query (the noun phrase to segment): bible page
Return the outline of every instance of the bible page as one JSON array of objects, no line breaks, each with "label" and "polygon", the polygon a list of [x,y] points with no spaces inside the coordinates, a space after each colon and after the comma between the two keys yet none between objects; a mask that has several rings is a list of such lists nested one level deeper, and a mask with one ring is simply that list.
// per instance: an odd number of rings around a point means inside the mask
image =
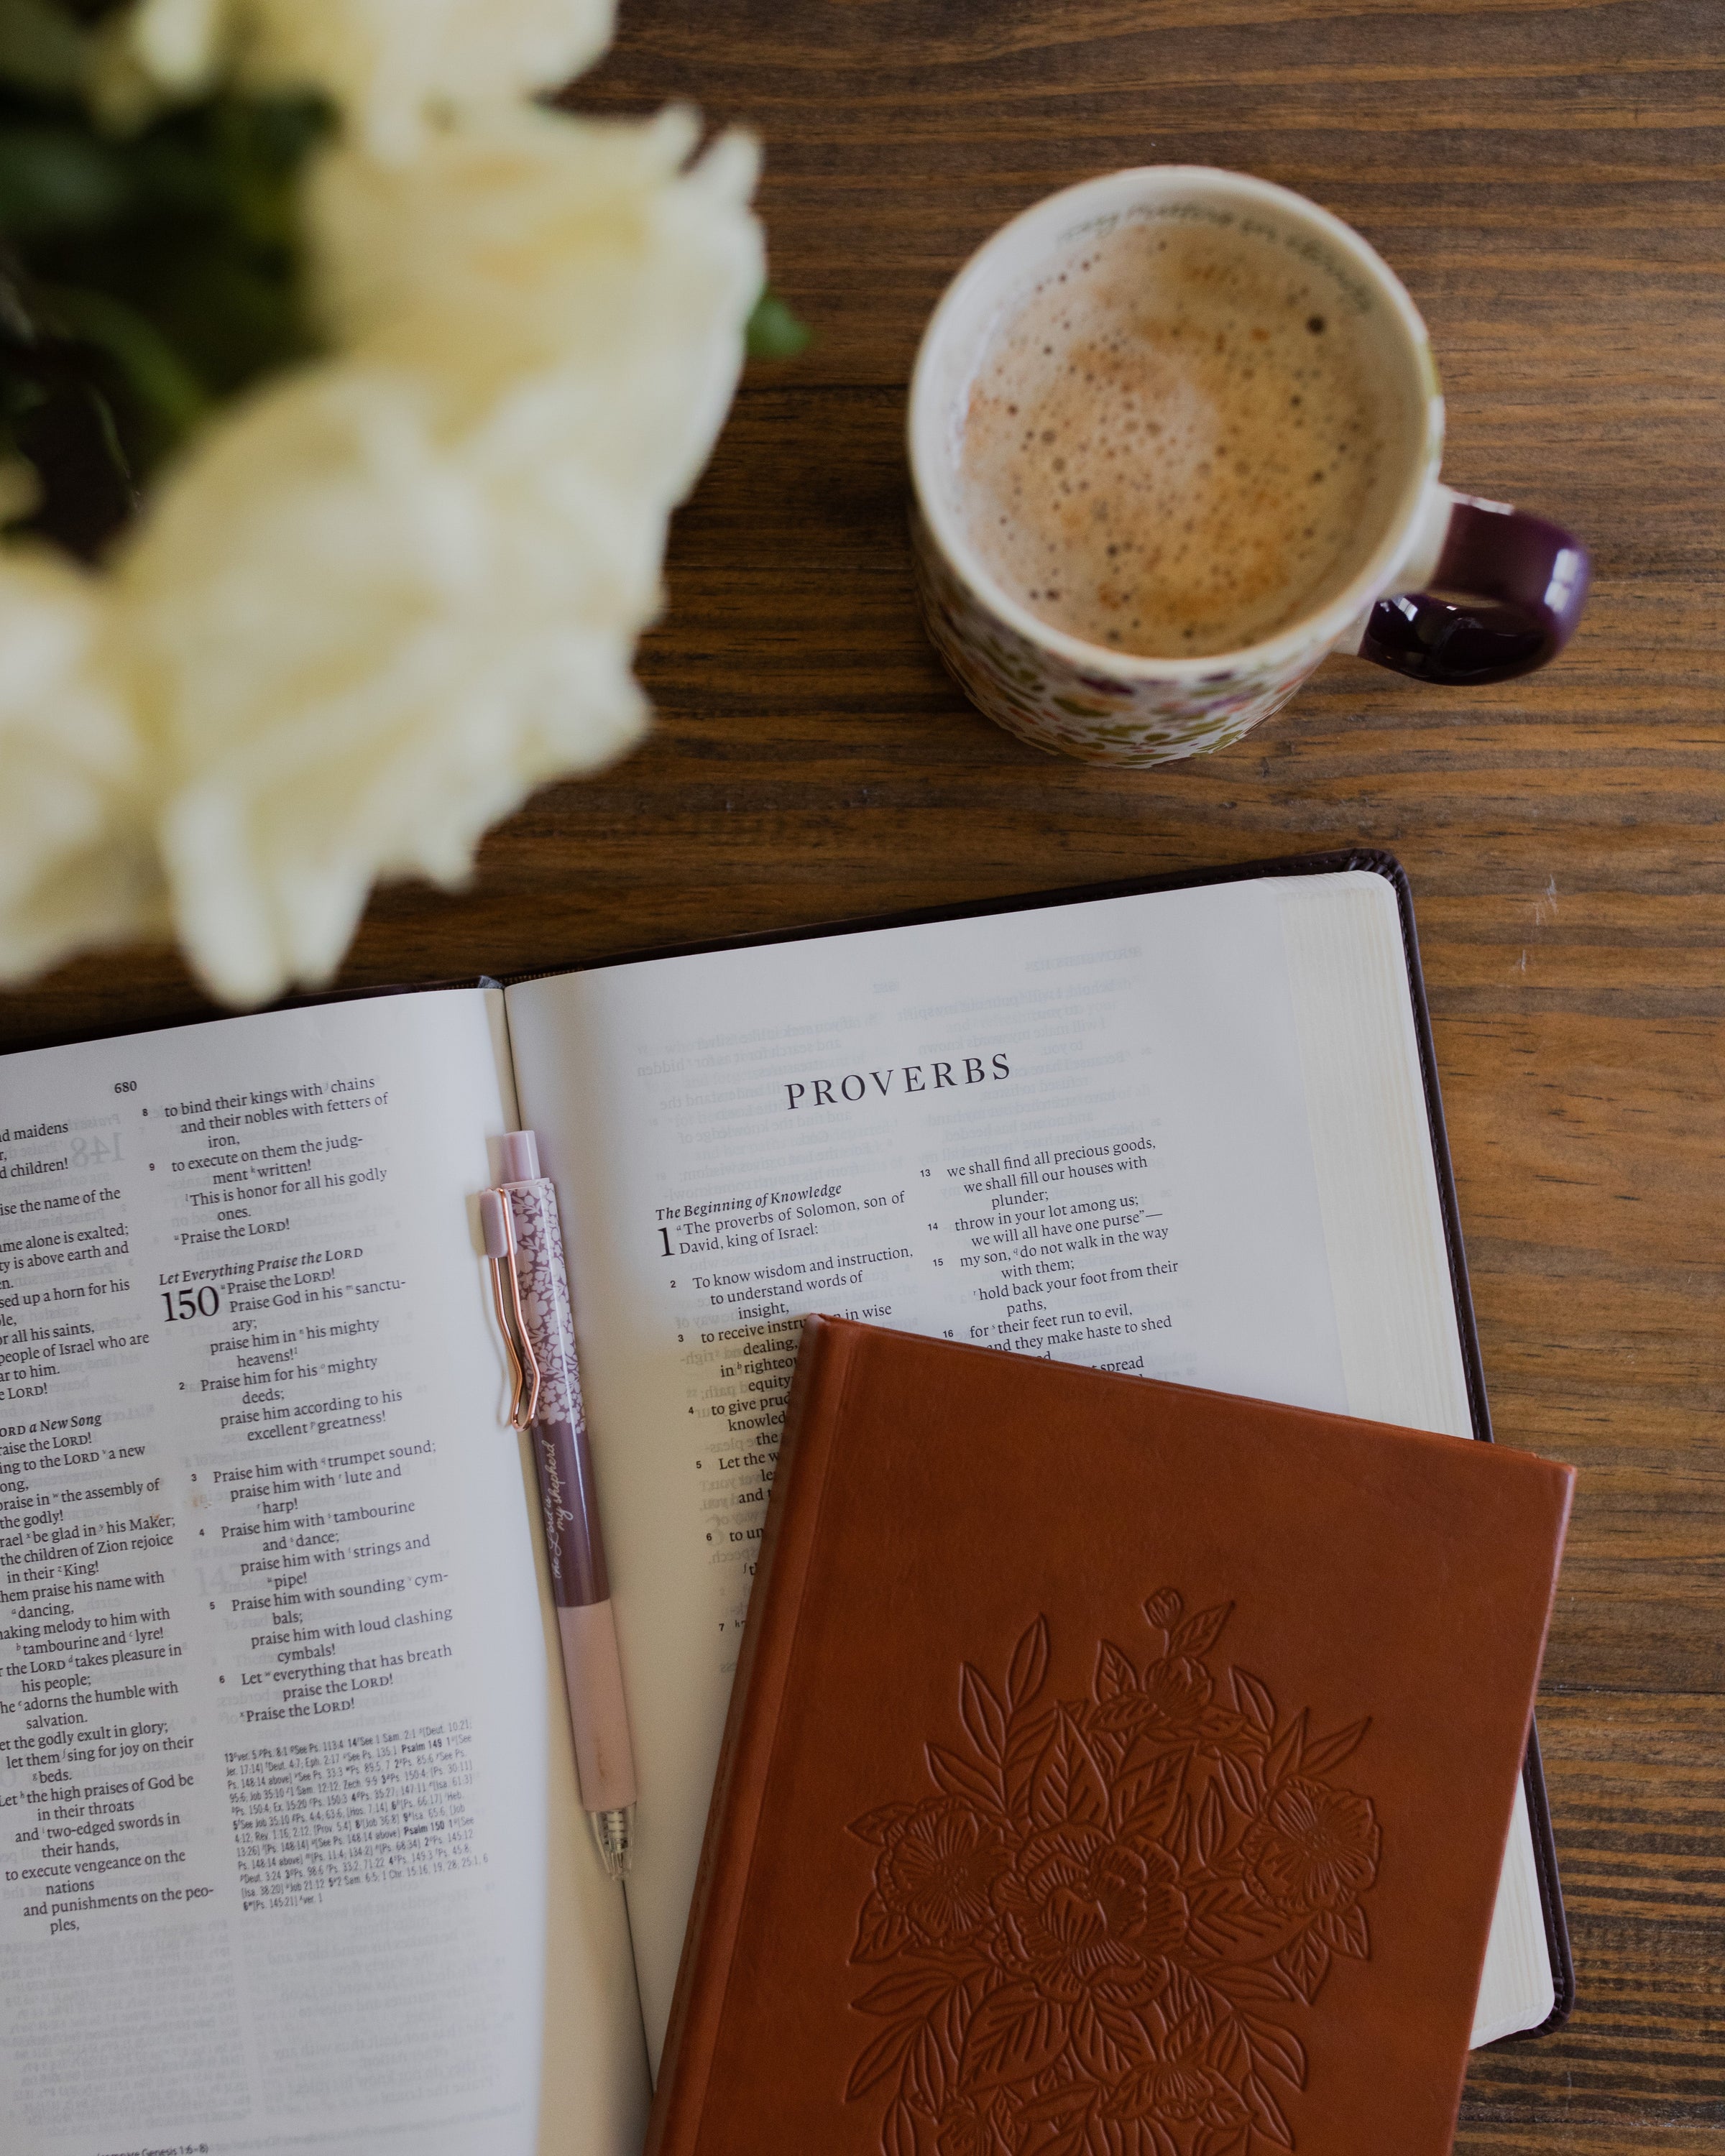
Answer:
[{"label": "bible page", "polygon": [[[1462,1354],[1395,892],[1381,875],[1359,870],[1274,880],[1283,915],[1350,1414],[1467,1438],[1474,1429]],[[1476,2046],[1540,2025],[1556,1999],[1526,1791],[1518,1784],[1471,2036]]]},{"label": "bible page", "polygon": [[646,2078],[624,1909],[588,1845],[576,1799],[559,1672],[548,1658],[521,1449],[501,1423],[501,1369],[474,1226],[474,1195],[494,1174],[486,1145],[512,1118],[499,996],[478,990],[345,1003],[10,1057],[0,1063],[0,2144],[13,2156],[157,2156],[290,2150],[297,2156],[622,2156],[640,2140]]},{"label": "bible page", "polygon": [[512,988],[507,996],[519,1099],[560,1190],[585,1389],[642,1789],[629,1904],[644,2010],[655,2060],[663,2038],[801,1319],[813,1311],[1346,1413],[1348,1408],[1278,900],[1269,885],[1245,882],[598,968]]}]

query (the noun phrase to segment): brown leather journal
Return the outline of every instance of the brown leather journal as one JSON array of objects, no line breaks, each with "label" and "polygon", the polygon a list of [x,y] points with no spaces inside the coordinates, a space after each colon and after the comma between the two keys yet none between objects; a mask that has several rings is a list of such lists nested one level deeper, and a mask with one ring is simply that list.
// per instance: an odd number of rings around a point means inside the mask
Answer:
[{"label": "brown leather journal", "polygon": [[1440,2156],[1450,2147],[1472,2014],[1569,1508],[1573,1470],[1502,1449],[814,1317],[805,1329],[648,2143],[649,2156]]}]

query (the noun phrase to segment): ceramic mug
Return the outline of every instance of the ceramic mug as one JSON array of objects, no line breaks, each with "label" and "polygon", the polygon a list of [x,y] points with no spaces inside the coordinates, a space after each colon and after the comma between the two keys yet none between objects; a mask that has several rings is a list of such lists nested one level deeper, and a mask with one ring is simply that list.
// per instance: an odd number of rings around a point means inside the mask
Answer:
[{"label": "ceramic mug", "polygon": [[[922,607],[932,639],[974,704],[1004,727],[1041,748],[1092,761],[1148,767],[1226,746],[1278,708],[1331,652],[1353,652],[1423,681],[1471,685],[1507,679],[1547,663],[1566,643],[1581,613],[1589,574],[1586,551],[1561,527],[1505,504],[1458,495],[1439,480],[1445,410],[1425,327],[1400,281],[1364,241],[1342,221],[1292,192],[1250,177],[1205,167],[1159,166],[1113,173],[1074,187],[1031,208],[988,239],[947,288],[927,329],[912,379],[908,424],[914,550]],[[1126,223],[1166,221],[1286,247],[1330,307],[1353,318],[1386,423],[1385,473],[1346,584],[1300,621],[1247,648],[1190,659],[1132,656],[1052,628],[1005,592],[967,539],[959,453],[967,398],[996,326],[1043,275]]]}]

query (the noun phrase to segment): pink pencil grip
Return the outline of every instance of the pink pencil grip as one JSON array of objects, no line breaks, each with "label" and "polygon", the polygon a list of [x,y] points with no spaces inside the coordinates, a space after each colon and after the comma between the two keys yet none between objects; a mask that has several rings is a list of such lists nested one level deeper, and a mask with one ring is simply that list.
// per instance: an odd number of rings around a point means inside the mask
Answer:
[{"label": "pink pencil grip", "polygon": [[608,1601],[561,1609],[557,1612],[570,1697],[583,1701],[586,1712],[572,1717],[583,1806],[590,1813],[624,1809],[637,1802],[637,1788],[612,1604]]}]

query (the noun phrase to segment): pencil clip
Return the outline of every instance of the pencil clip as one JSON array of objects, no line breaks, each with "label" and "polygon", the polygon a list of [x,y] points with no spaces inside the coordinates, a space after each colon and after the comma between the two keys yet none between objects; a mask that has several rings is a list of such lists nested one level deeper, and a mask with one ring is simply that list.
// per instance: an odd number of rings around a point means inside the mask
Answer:
[{"label": "pencil clip", "polygon": [[480,1208],[485,1254],[490,1265],[494,1307],[509,1364],[511,1387],[507,1419],[517,1430],[529,1426],[536,1414],[541,1389],[541,1375],[522,1306],[517,1264],[517,1246],[511,1209],[504,1193],[489,1188],[480,1194]]}]

